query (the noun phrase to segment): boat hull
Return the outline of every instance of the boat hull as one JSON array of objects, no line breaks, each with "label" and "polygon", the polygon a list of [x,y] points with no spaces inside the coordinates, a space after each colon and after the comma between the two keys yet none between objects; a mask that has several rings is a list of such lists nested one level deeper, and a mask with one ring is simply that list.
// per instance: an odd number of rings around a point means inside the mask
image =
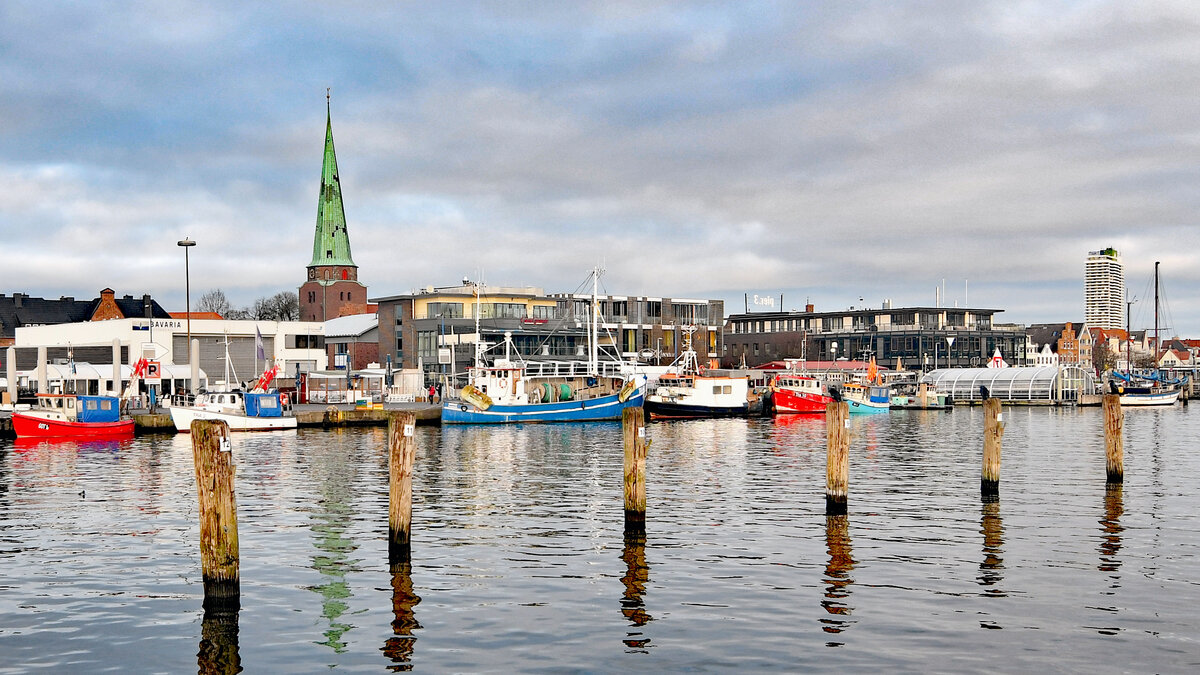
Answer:
[{"label": "boat hull", "polygon": [[441,412],[442,424],[495,424],[599,421],[621,419],[623,408],[643,405],[643,391],[639,389],[624,401],[616,394],[585,400],[516,405],[505,405],[493,404],[484,410],[464,400],[449,400],[443,404]]},{"label": "boat hull", "polygon": [[779,388],[772,394],[776,413],[783,414],[824,414],[828,403],[832,402],[832,398],[825,395],[793,391],[789,389]]},{"label": "boat hull", "polygon": [[1148,393],[1125,393],[1120,396],[1120,403],[1122,407],[1161,406],[1165,406],[1174,405],[1177,401],[1180,392],[1176,391]]},{"label": "boat hull", "polygon": [[199,409],[182,406],[176,406],[169,409],[173,424],[179,432],[190,432],[191,422],[198,419],[207,420],[218,420],[225,421],[229,427],[230,431],[267,431],[293,429],[297,428],[297,419],[293,416],[271,417],[254,417],[243,415]]},{"label": "boat hull", "polygon": [[652,419],[685,419],[727,417],[747,417],[751,415],[751,408],[749,403],[738,406],[724,406],[697,404],[680,402],[658,401],[648,398],[643,407]]},{"label": "boat hull", "polygon": [[886,413],[890,411],[890,403],[881,403],[869,401],[849,400],[848,405],[849,412],[853,414],[865,414]]},{"label": "boat hull", "polygon": [[16,436],[30,438],[60,438],[64,437],[87,438],[98,438],[120,436],[132,436],[134,432],[134,423],[132,419],[113,422],[73,422],[42,416],[35,413],[14,412],[12,418],[13,429]]}]

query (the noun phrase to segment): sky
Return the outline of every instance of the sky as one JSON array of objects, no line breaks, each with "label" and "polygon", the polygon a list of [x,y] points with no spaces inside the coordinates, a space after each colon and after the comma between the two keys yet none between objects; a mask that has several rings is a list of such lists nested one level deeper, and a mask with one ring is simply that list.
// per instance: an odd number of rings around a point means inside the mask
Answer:
[{"label": "sky", "polygon": [[1088,251],[1115,247],[1123,257],[1136,329],[1153,323],[1152,265],[1160,260],[1166,303],[1162,321],[1175,334],[1200,338],[1200,4],[1181,1],[707,2],[292,2],[160,1],[108,3],[8,0],[0,5],[0,141],[0,292],[91,298],[108,286],[120,295],[150,293],[171,312],[184,310],[184,256],[176,241],[194,238],[188,262],[191,299],[218,288],[237,306],[301,285],[312,252],[328,90],[352,255],[371,298],[472,280],[574,292],[598,264],[608,294],[725,299],[727,313],[773,309],[752,299],[773,297],[776,309],[931,306],[944,286],[943,304],[1001,309],[997,322],[1028,323],[1083,320],[1083,264]]}]

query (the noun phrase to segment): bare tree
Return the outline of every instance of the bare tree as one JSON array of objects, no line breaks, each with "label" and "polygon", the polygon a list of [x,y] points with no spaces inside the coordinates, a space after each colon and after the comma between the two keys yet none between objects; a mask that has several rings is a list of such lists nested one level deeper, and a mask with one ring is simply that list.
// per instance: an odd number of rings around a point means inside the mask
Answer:
[{"label": "bare tree", "polygon": [[212,289],[201,296],[195,308],[196,312],[213,312],[226,319],[235,318],[229,315],[234,311],[232,306],[221,289]]},{"label": "bare tree", "polygon": [[1117,355],[1106,341],[1101,341],[1094,345],[1092,353],[1092,364],[1098,373],[1103,373],[1114,368],[1117,361]]},{"label": "bare tree", "polygon": [[273,306],[276,321],[294,321],[299,319],[299,310],[298,293],[291,291],[283,291],[272,297],[270,301]]}]

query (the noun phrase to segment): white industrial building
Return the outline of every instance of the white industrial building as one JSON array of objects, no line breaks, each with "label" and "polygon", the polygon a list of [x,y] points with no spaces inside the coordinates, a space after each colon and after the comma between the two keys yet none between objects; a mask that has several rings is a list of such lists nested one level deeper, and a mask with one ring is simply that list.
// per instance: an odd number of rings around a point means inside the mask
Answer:
[{"label": "white industrial building", "polygon": [[[19,368],[25,371],[37,368],[38,348],[45,348],[48,362],[62,364],[72,361],[93,364],[101,374],[107,372],[110,384],[114,341],[118,342],[122,363],[129,367],[144,356],[161,362],[165,368],[174,364],[172,375],[189,366],[188,345],[189,323],[187,319],[157,319],[131,318],[16,328],[15,346]],[[327,370],[328,366],[324,343],[324,324],[320,322],[201,319],[192,318],[190,322],[190,334],[195,346],[198,365],[208,383],[215,385],[226,381],[226,352],[232,371],[228,376],[229,383],[254,381],[271,362],[280,366],[280,377],[294,378],[300,372]],[[265,359],[258,356],[259,334]]]}]

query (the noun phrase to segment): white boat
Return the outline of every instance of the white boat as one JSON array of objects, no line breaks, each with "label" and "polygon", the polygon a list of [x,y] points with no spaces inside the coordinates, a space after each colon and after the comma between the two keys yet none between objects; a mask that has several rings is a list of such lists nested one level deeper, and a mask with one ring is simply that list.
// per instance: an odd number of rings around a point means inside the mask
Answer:
[{"label": "white boat", "polygon": [[[297,420],[291,412],[287,399],[278,390],[268,389],[278,372],[278,365],[267,369],[249,391],[234,389],[226,391],[202,391],[193,398],[179,398],[165,402],[177,431],[189,432],[193,420],[220,420],[226,422],[231,431],[261,431],[291,429],[297,428]],[[231,365],[226,340],[226,382],[228,382]]]},{"label": "white boat", "polygon": [[654,391],[645,397],[644,409],[653,419],[720,417],[748,416],[761,411],[762,400],[751,395],[748,377],[709,374],[698,367],[696,355],[692,347],[691,335],[696,330],[696,326],[683,326],[683,349],[669,371],[661,376]]},{"label": "white boat", "polygon": [[[1122,407],[1159,406],[1173,405],[1177,402],[1180,392],[1177,381],[1164,381],[1157,372],[1143,374],[1133,373],[1124,373],[1113,371],[1109,383],[1112,390],[1120,395],[1120,403]],[[1159,262],[1155,261],[1154,273],[1155,303],[1154,348],[1156,355],[1160,352],[1158,313],[1159,307]],[[1127,350],[1131,350],[1132,334],[1129,329],[1129,319],[1127,315]],[[1127,351],[1127,363],[1132,367],[1132,358],[1131,351]]]},{"label": "white boat", "polygon": [[297,428],[297,420],[286,408],[283,398],[278,391],[254,393],[235,390],[224,392],[202,392],[188,403],[171,405],[168,409],[176,429],[181,432],[189,432],[193,420],[221,420],[227,423],[231,431],[254,431],[292,429]]}]

